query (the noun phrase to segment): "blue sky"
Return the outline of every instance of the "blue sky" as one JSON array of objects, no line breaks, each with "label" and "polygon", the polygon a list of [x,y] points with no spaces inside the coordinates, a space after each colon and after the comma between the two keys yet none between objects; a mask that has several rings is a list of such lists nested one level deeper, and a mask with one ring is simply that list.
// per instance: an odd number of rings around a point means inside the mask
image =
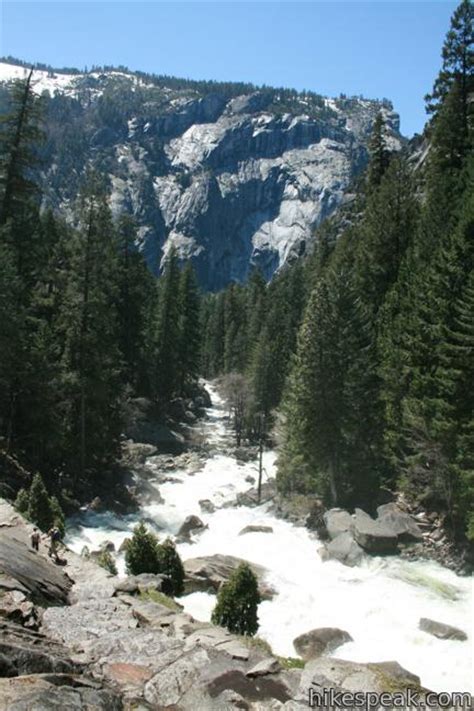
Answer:
[{"label": "blue sky", "polygon": [[448,1],[346,2],[339,1],[275,2],[271,0],[232,2],[116,2],[75,1],[42,2],[0,1],[0,54],[61,66],[89,67],[94,64],[122,64],[134,69],[200,79],[239,80],[262,84],[310,89],[329,96],[361,94],[370,98],[390,98],[401,116],[403,133],[410,135],[422,129],[425,119],[423,96],[431,88],[440,66],[440,50],[456,3]]}]

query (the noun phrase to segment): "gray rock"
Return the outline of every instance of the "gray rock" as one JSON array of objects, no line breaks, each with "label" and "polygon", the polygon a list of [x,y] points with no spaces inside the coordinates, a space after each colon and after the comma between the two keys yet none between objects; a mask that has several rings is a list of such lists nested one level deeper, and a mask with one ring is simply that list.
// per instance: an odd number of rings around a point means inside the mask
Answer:
[{"label": "gray rock", "polygon": [[351,635],[346,631],[336,628],[319,628],[310,631],[299,636],[293,640],[293,644],[296,651],[305,661],[311,660],[333,651],[343,644],[352,641]]},{"label": "gray rock", "polygon": [[79,647],[88,641],[98,639],[119,630],[123,635],[129,630],[138,627],[138,621],[134,619],[130,610],[118,598],[104,599],[95,599],[81,601],[69,607],[49,607],[44,612],[42,622],[42,631],[49,637],[71,647]]},{"label": "gray rock", "polygon": [[180,703],[184,694],[200,681],[202,672],[209,663],[209,657],[205,649],[195,648],[182,655],[171,663],[164,667],[153,677],[146,684],[144,688],[144,697],[146,701],[157,706],[165,707]]},{"label": "gray rock", "polygon": [[342,509],[335,508],[327,511],[323,514],[323,517],[329,537],[333,540],[342,533],[352,532],[354,525],[352,517],[348,512]]},{"label": "gray rock", "polygon": [[122,699],[112,690],[103,688],[101,684],[84,678],[65,674],[36,674],[23,676],[13,679],[0,679],[0,711],[45,711],[83,711],[87,709],[91,711],[123,711]]},{"label": "gray rock", "polygon": [[256,677],[265,676],[271,674],[275,674],[281,671],[281,665],[276,658],[269,657],[259,662],[246,672],[246,677]]},{"label": "gray rock", "polygon": [[247,562],[259,580],[259,588],[262,599],[271,599],[277,592],[263,580],[266,571],[263,567],[233,556],[218,554],[210,556],[206,556],[188,559],[184,561],[185,579],[185,590],[186,594],[194,592],[213,592],[217,593],[222,583],[228,580],[231,575],[242,562]]},{"label": "gray rock", "polygon": [[[147,626],[162,629],[169,628],[173,621],[176,614],[176,611],[158,603],[146,600],[134,599],[131,605],[134,617],[139,623],[141,627]],[[182,607],[175,603],[177,608]]]},{"label": "gray rock", "polygon": [[38,629],[39,625],[39,615],[37,609],[30,600],[27,600],[23,592],[16,590],[11,590],[0,594],[0,617],[16,622],[25,627],[34,629]]},{"label": "gray rock", "polygon": [[102,542],[100,546],[100,551],[116,552],[115,551],[115,544],[111,541],[107,540],[103,542]]},{"label": "gray rock", "polygon": [[0,654],[2,658],[3,675],[8,676],[14,676],[27,674],[50,673],[66,673],[79,671],[79,667],[71,661],[69,653],[62,644],[54,642],[37,632],[26,629],[19,624],[4,620],[0,620]]},{"label": "gray rock", "polygon": [[214,513],[216,509],[215,505],[208,499],[204,499],[199,501],[199,504],[202,511],[206,513]]},{"label": "gray rock", "polygon": [[[237,494],[235,501],[236,506],[247,506],[251,507],[259,505],[258,494],[258,487],[253,487],[244,492]],[[261,489],[261,498],[260,503],[264,503],[273,500],[277,494],[276,479],[270,479],[263,482]]]},{"label": "gray rock", "polygon": [[352,567],[358,564],[364,555],[364,551],[353,538],[351,533],[347,532],[340,534],[330,542],[326,544],[320,553],[323,560],[337,560],[346,565]]},{"label": "gray rock", "polygon": [[370,553],[393,553],[397,551],[398,536],[390,525],[386,524],[382,521],[372,519],[369,515],[360,509],[355,509],[354,530],[354,538],[359,545]]},{"label": "gray rock", "polygon": [[308,699],[308,690],[313,689],[316,694],[325,688],[332,688],[336,690],[347,690],[353,692],[393,692],[403,692],[410,688],[420,688],[420,678],[407,671],[396,662],[368,663],[359,663],[327,657],[321,657],[307,663],[302,673],[300,683],[299,699]]},{"label": "gray rock", "polygon": [[135,593],[144,592],[148,590],[161,591],[163,587],[163,583],[168,580],[168,576],[161,574],[154,574],[145,573],[134,576],[128,576],[114,584],[114,595],[122,593],[137,594]]},{"label": "gray rock", "polygon": [[177,538],[184,540],[189,539],[191,535],[201,531],[207,528],[207,527],[197,515],[191,515],[186,517],[177,534]]},{"label": "gray rock", "polygon": [[130,537],[126,537],[122,542],[119,547],[118,550],[119,553],[124,553],[126,550],[128,545],[131,540],[131,538]]},{"label": "gray rock", "polygon": [[[254,447],[246,447],[242,446],[237,448],[233,452],[233,456],[240,462],[248,463],[253,461],[257,458],[258,454],[258,450]],[[245,478],[249,483],[254,484],[257,479],[251,475],[250,475]]]},{"label": "gray rock", "polygon": [[420,618],[419,623],[419,629],[440,639],[447,640],[451,640],[466,641],[468,638],[467,634],[462,630],[453,626],[427,618]]},{"label": "gray rock", "polygon": [[191,650],[197,646],[214,649],[225,652],[235,659],[248,660],[250,655],[249,648],[234,635],[230,634],[225,628],[211,626],[202,628],[194,632],[186,638],[185,645],[185,649]]},{"label": "gray rock", "polygon": [[[52,604],[65,604],[68,600],[68,595],[72,585],[72,580],[56,565],[50,560],[35,552],[29,548],[27,543],[28,533],[27,529],[13,528],[2,528],[0,532],[0,572],[18,581],[28,592],[34,602]],[[23,540],[19,539],[23,535]]]},{"label": "gray rock", "polygon": [[96,496],[91,502],[88,507],[90,511],[98,512],[103,511],[105,507],[100,497]]},{"label": "gray rock", "polygon": [[252,525],[248,525],[241,530],[238,535],[244,535],[250,533],[273,533],[273,529],[271,526],[261,525],[256,525],[250,524]]},{"label": "gray rock", "polygon": [[419,541],[423,538],[422,531],[413,517],[407,513],[400,510],[395,503],[388,503],[377,507],[378,516],[377,521],[380,521],[383,525],[392,530],[393,534],[397,535],[399,542],[404,542]]}]

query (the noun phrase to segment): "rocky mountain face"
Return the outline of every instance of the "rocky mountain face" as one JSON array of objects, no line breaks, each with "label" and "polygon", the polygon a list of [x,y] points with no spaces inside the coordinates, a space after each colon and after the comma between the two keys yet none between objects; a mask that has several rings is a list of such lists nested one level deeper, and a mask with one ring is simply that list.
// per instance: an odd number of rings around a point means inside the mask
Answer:
[{"label": "rocky mountain face", "polygon": [[[44,96],[47,140],[43,152],[41,179],[46,194],[45,205],[70,210],[87,167],[93,167],[108,176],[113,213],[133,213],[138,225],[137,247],[143,251],[152,270],[158,273],[172,247],[182,259],[192,258],[202,285],[216,291],[231,281],[243,281],[255,265],[268,277],[312,246],[314,228],[348,198],[351,181],[367,164],[367,145],[374,118],[380,110],[387,124],[387,139],[392,149],[400,148],[399,120],[390,103],[353,98],[326,99],[316,94],[232,84],[186,81],[113,70],[70,74],[38,69],[34,75],[35,91]],[[8,63],[0,63],[0,111],[5,102],[7,81],[25,75],[25,68]]]}]

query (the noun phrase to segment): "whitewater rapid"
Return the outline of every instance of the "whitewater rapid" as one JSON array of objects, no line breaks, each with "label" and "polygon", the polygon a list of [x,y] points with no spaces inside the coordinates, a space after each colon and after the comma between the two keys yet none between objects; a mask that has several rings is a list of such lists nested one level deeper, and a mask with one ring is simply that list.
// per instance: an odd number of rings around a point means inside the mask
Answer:
[{"label": "whitewater rapid", "polygon": [[[295,656],[292,640],[299,634],[318,627],[338,627],[349,632],[354,641],[341,646],[333,656],[354,661],[371,662],[394,660],[420,677],[423,685],[435,691],[473,691],[473,595],[472,578],[462,577],[436,563],[406,561],[396,557],[369,557],[359,567],[349,568],[335,561],[322,562],[317,552],[320,544],[315,534],[275,517],[267,504],[254,508],[244,506],[218,509],[213,513],[202,513],[198,501],[209,498],[217,507],[235,498],[236,493],[249,489],[248,476],[256,477],[256,463],[241,464],[223,452],[231,445],[231,435],[223,402],[213,387],[207,384],[213,403],[204,422],[198,426],[215,453],[207,459],[201,470],[192,475],[186,470],[172,470],[172,481],[157,485],[164,502],[143,506],[140,514],[119,517],[109,513],[97,514],[87,512],[70,520],[65,542],[77,553],[85,546],[94,551],[106,540],[113,542],[117,550],[141,517],[161,536],[175,535],[186,516],[196,513],[208,527],[189,543],[177,545],[182,559],[219,553],[234,555],[264,566],[268,570],[267,581],[279,592],[272,601],[263,601],[259,607],[259,635],[270,643],[275,653],[284,656]],[[463,629],[469,636],[468,641],[440,640],[418,629],[419,617],[428,617]],[[180,599],[186,611],[198,619],[209,621],[216,597],[205,593],[194,593]],[[273,528],[273,533],[250,533],[239,536],[241,529],[250,524],[262,524]],[[264,453],[265,477],[275,476],[275,452]],[[158,465],[151,456],[146,464],[153,471]],[[123,556],[118,556],[119,573],[124,574]]]}]

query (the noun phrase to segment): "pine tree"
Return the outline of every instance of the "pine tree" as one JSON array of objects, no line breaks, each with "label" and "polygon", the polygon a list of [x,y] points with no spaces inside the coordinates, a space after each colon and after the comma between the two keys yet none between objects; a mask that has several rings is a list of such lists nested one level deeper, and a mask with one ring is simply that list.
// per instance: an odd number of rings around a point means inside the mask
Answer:
[{"label": "pine tree", "polygon": [[40,474],[35,474],[29,493],[29,499],[27,515],[29,519],[39,527],[42,531],[48,531],[53,524],[54,517],[50,499],[42,478]]},{"label": "pine tree", "polygon": [[124,365],[122,376],[124,383],[131,386],[134,392],[138,394],[149,394],[148,367],[146,349],[146,341],[149,315],[154,306],[155,283],[142,255],[138,252],[135,244],[136,240],[136,227],[132,218],[128,215],[122,215],[117,224],[119,254],[118,259],[118,311],[119,345],[121,355]]},{"label": "pine tree", "polygon": [[7,452],[10,448],[15,434],[15,423],[20,385],[19,376],[24,360],[24,348],[26,340],[25,325],[25,310],[20,301],[20,281],[16,267],[12,248],[1,240],[6,228],[0,228],[0,385],[0,432],[4,436]]},{"label": "pine tree", "polygon": [[217,598],[217,602],[211,617],[213,623],[227,628],[231,633],[249,636],[255,635],[259,627],[257,614],[258,606],[261,600],[258,588],[258,580],[248,564],[242,563],[234,572],[228,581],[221,586]]},{"label": "pine tree", "polygon": [[[30,205],[31,196],[35,194],[37,190],[35,183],[27,175],[37,160],[34,146],[41,140],[41,133],[38,127],[40,114],[39,101],[35,96],[32,89],[32,70],[26,79],[14,82],[10,97],[10,112],[0,118],[0,226],[5,225],[9,219],[16,223],[20,221],[26,208]],[[17,245],[18,249],[23,251],[23,245]]]},{"label": "pine tree", "polygon": [[183,594],[184,590],[184,579],[185,575],[183,565],[180,557],[172,540],[168,538],[163,543],[158,545],[159,573],[169,576],[169,581],[164,585],[163,590],[164,593],[171,596],[179,596]]},{"label": "pine tree", "polygon": [[277,482],[282,493],[311,493],[320,495],[331,505],[366,505],[377,489],[381,473],[381,462],[377,460],[375,443],[380,436],[377,423],[380,411],[377,400],[379,387],[368,319],[357,297],[347,267],[334,265],[316,284],[310,297],[298,338],[298,346],[289,380],[283,407],[285,420],[284,437],[280,455]]},{"label": "pine tree", "polygon": [[7,449],[13,446],[26,447],[22,440],[25,413],[29,412],[28,401],[29,386],[28,373],[31,369],[31,354],[32,336],[27,322],[32,290],[43,267],[40,224],[37,200],[37,188],[31,177],[32,170],[36,163],[36,143],[42,138],[38,126],[40,117],[39,102],[31,89],[31,72],[26,80],[14,83],[10,95],[10,111],[0,118],[0,319],[0,345],[2,356],[0,368],[0,430],[5,436]]},{"label": "pine tree", "polygon": [[[455,137],[454,124],[449,132],[450,139],[456,142],[460,155],[464,155],[468,145],[470,112],[471,112],[469,97],[473,90],[474,72],[474,9],[471,0],[462,0],[451,18],[451,25],[442,49],[442,68],[435,82],[432,93],[425,97],[427,104],[427,111],[432,114],[435,126],[441,118],[442,111],[451,103],[458,106],[452,113],[453,106],[448,107],[451,115],[457,114],[456,129],[459,134]],[[435,138],[440,138],[441,129]]]},{"label": "pine tree", "polygon": [[413,241],[417,226],[418,208],[416,203],[414,182],[404,157],[394,157],[378,183],[378,189],[369,194],[361,223],[355,229],[355,233],[352,237],[356,258],[355,266],[357,285],[361,298],[367,306],[375,315],[391,286],[396,282],[401,262],[408,245]]},{"label": "pine tree", "polygon": [[368,185],[371,190],[375,189],[379,186],[383,176],[389,164],[389,154],[384,135],[384,130],[385,126],[382,114],[379,112],[375,119],[369,144],[369,153],[370,159],[367,177]]},{"label": "pine tree", "polygon": [[193,381],[197,379],[200,362],[201,337],[200,322],[200,297],[196,279],[191,262],[188,262],[181,273],[179,283],[178,303],[179,317],[179,345],[178,349],[179,375],[179,388],[182,395],[185,391],[185,385],[187,380]]},{"label": "pine tree", "polygon": [[179,378],[180,374],[179,361],[180,332],[179,323],[179,291],[180,273],[176,254],[172,252],[168,257],[164,271],[159,283],[159,289],[158,310],[151,348],[154,355],[154,395],[163,407],[179,392]]},{"label": "pine tree", "polygon": [[245,305],[244,294],[241,288],[235,284],[231,284],[225,293],[224,310],[224,343],[223,364],[224,372],[228,373],[235,372],[241,372],[245,369],[247,346],[246,338]]},{"label": "pine tree", "polygon": [[52,517],[52,524],[59,530],[61,537],[64,537],[66,529],[65,518],[60,504],[56,496],[51,496],[50,501],[50,505]]},{"label": "pine tree", "polygon": [[61,358],[66,447],[68,454],[68,466],[76,477],[90,477],[94,471],[107,466],[117,455],[121,425],[120,410],[120,373],[121,369],[117,307],[118,292],[117,279],[117,242],[105,196],[96,180],[92,176],[81,195],[80,225],[66,245],[66,287],[59,306],[56,328],[64,345]]},{"label": "pine tree", "polygon": [[24,488],[21,488],[18,492],[14,504],[15,509],[20,513],[26,515],[28,514],[29,502],[29,492]]},{"label": "pine tree", "polygon": [[208,377],[214,377],[223,372],[224,366],[225,323],[224,313],[225,309],[225,299],[226,293],[223,291],[217,295],[207,299],[206,307],[207,315],[203,348],[202,359],[204,374]]},{"label": "pine tree", "polygon": [[146,573],[158,574],[160,571],[160,563],[158,547],[158,541],[155,535],[147,530],[144,523],[141,522],[135,526],[132,537],[128,543],[125,555],[126,566],[128,574],[135,575]]}]

